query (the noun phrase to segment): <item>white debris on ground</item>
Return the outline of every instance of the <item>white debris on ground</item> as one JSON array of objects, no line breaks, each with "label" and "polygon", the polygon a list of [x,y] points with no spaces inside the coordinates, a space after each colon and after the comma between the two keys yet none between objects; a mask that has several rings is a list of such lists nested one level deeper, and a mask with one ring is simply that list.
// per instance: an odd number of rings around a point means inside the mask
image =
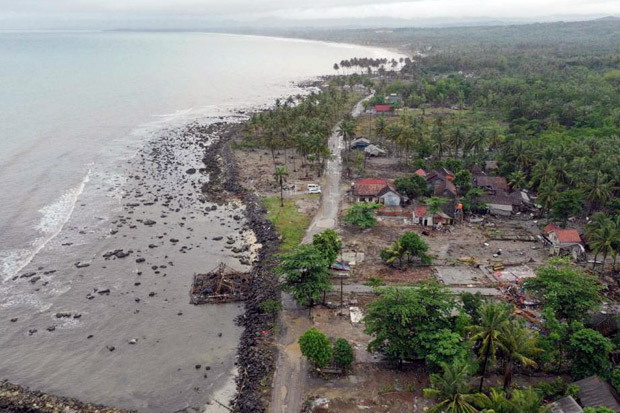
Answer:
[{"label": "white debris on ground", "polygon": [[362,321],[363,317],[363,313],[359,307],[350,307],[349,309],[351,322],[355,324],[359,323]]}]

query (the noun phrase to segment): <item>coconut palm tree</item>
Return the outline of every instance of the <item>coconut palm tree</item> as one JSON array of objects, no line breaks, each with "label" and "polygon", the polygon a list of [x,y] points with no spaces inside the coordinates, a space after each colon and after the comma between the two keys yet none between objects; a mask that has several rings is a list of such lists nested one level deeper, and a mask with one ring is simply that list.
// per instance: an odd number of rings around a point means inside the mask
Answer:
[{"label": "coconut palm tree", "polygon": [[444,363],[441,364],[442,370],[442,374],[432,374],[430,377],[431,388],[423,389],[424,396],[438,401],[438,403],[427,411],[430,413],[474,413],[479,412],[479,409],[488,404],[488,397],[481,393],[471,394],[469,391],[469,382],[471,378],[469,372],[470,367],[467,362],[456,358],[451,365]]},{"label": "coconut palm tree", "polygon": [[526,176],[522,171],[518,170],[509,175],[508,178],[508,182],[510,186],[513,190],[516,190],[525,188],[527,184],[527,180]]},{"label": "coconut palm tree", "polygon": [[614,247],[618,242],[619,236],[615,223],[608,219],[607,222],[601,227],[591,233],[590,244],[591,249],[595,252],[595,265],[596,261],[596,257],[600,254],[603,254],[603,260],[602,271],[604,271],[606,258],[609,254],[613,255],[615,250]]},{"label": "coconut palm tree", "polygon": [[386,120],[385,115],[382,114],[376,118],[375,123],[375,128],[377,136],[384,140],[386,136],[386,132],[387,124]]},{"label": "coconut palm tree", "polygon": [[274,177],[277,183],[279,184],[280,188],[281,207],[284,207],[283,202],[283,185],[285,178],[288,174],[285,166],[276,166],[274,174]]},{"label": "coconut palm tree", "polygon": [[602,205],[603,206],[613,197],[614,185],[607,174],[600,171],[596,171],[587,179],[583,186],[584,191],[586,194],[586,198],[589,202],[589,212]]},{"label": "coconut palm tree", "polygon": [[504,382],[503,386],[504,390],[508,390],[511,386],[513,365],[516,362],[525,367],[537,367],[537,363],[530,357],[543,351],[536,346],[536,340],[532,336],[530,331],[523,326],[517,321],[512,321],[506,325],[499,336],[501,344],[501,352],[505,365]]},{"label": "coconut palm tree", "polygon": [[470,327],[471,335],[471,340],[479,344],[478,352],[479,358],[482,362],[482,373],[478,392],[482,391],[484,379],[488,365],[489,360],[494,361],[497,353],[501,348],[502,344],[500,340],[503,330],[509,325],[512,308],[506,304],[489,301],[484,306],[481,311],[481,320],[480,325]]}]

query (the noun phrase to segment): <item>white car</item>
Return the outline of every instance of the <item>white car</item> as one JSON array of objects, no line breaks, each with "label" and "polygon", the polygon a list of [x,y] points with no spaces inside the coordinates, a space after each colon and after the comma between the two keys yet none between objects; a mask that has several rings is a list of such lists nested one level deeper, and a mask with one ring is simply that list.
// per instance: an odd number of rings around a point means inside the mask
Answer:
[{"label": "white car", "polygon": [[312,194],[319,194],[321,193],[321,189],[320,185],[316,184],[308,184],[307,187],[307,193]]}]

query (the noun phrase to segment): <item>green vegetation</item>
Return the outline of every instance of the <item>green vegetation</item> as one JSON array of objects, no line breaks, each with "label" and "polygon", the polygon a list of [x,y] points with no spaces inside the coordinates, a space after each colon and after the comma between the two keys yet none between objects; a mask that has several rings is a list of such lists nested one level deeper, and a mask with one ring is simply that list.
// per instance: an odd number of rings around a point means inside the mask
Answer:
[{"label": "green vegetation", "polygon": [[380,205],[375,203],[356,203],[348,209],[345,216],[344,221],[349,224],[364,229],[373,227],[377,225],[375,214],[376,209],[380,208]]},{"label": "green vegetation", "polygon": [[[373,337],[368,346],[369,351],[382,351],[401,365],[405,359],[424,359],[440,341],[445,342],[444,330],[451,331],[455,328],[450,313],[456,306],[453,298],[446,288],[435,282],[418,283],[415,288],[387,288],[381,291],[380,297],[368,305],[368,312],[364,320],[366,327],[365,332]],[[433,363],[427,358],[427,363]]]},{"label": "green vegetation", "polygon": [[277,300],[265,300],[259,304],[260,309],[265,313],[277,313],[281,310],[283,306],[281,301]]},{"label": "green vegetation", "polygon": [[311,308],[324,292],[329,291],[332,285],[329,279],[329,275],[328,262],[322,252],[313,245],[300,245],[295,251],[280,255],[280,264],[277,269],[278,273],[284,276],[282,287],[285,291],[289,292],[298,303],[302,305],[306,305]]},{"label": "green vegetation", "polygon": [[321,233],[313,235],[313,244],[318,250],[322,252],[329,265],[333,264],[336,260],[342,248],[342,243],[339,236],[335,231],[331,229],[327,229]]},{"label": "green vegetation", "polygon": [[381,251],[380,256],[388,265],[394,266],[397,261],[400,267],[404,265],[403,259],[407,258],[405,263],[410,264],[413,259],[417,259],[423,265],[430,265],[432,262],[432,257],[427,254],[428,249],[428,245],[422,240],[418,234],[411,232],[405,232],[400,238],[391,245]]},{"label": "green vegetation", "polygon": [[407,177],[394,179],[394,184],[398,192],[412,199],[420,197],[425,197],[431,195],[431,189],[427,181],[422,177],[418,175],[414,174]]},{"label": "green vegetation", "polygon": [[333,81],[328,88],[317,93],[313,92],[306,99],[301,96],[290,97],[284,101],[277,99],[275,108],[255,114],[245,126],[244,140],[238,146],[259,146],[270,151],[273,160],[275,172],[277,165],[275,156],[276,152],[284,151],[284,168],[288,168],[287,163],[292,160],[292,170],[297,170],[297,159],[301,161],[301,168],[314,167],[320,176],[325,160],[331,155],[327,143],[331,129],[350,111],[352,107],[362,96],[342,89]]},{"label": "green vegetation", "polygon": [[537,277],[526,280],[524,287],[538,296],[545,307],[552,310],[557,318],[569,322],[583,320],[590,310],[596,308],[601,299],[599,293],[602,288],[594,277],[588,275],[574,266],[564,259],[551,259],[548,264],[537,270]]},{"label": "green vegetation", "polygon": [[303,238],[306,229],[311,221],[311,217],[301,213],[297,210],[294,199],[288,199],[284,200],[284,207],[280,207],[280,199],[276,197],[267,197],[262,200],[267,210],[267,217],[275,226],[282,239],[281,246],[281,250],[285,252],[294,250],[299,244]]},{"label": "green vegetation", "polygon": [[323,333],[319,331],[314,327],[305,332],[299,339],[301,353],[306,357],[316,366],[321,368],[327,366],[332,358],[332,346],[327,336]]},{"label": "green vegetation", "polygon": [[351,366],[355,359],[355,355],[353,349],[350,344],[346,339],[340,338],[336,340],[334,345],[333,354],[335,364],[345,369]]}]

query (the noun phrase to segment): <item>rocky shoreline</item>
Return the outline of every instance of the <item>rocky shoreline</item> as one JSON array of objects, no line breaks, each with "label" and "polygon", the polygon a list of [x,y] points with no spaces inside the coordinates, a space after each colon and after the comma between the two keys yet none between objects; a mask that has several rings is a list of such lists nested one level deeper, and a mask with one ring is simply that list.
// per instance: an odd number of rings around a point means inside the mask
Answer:
[{"label": "rocky shoreline", "polygon": [[246,208],[245,212],[247,225],[254,233],[261,247],[251,271],[252,284],[249,297],[245,302],[245,313],[237,319],[238,324],[244,328],[238,350],[237,368],[238,374],[236,378],[237,392],[231,404],[234,412],[265,412],[266,408],[264,385],[272,374],[275,363],[275,350],[272,342],[273,330],[278,314],[264,312],[260,307],[260,303],[267,300],[280,300],[277,277],[274,272],[273,257],[279,246],[279,238],[271,223],[266,218],[266,210],[256,193],[248,192],[239,184],[238,167],[232,155],[230,144],[233,137],[240,129],[240,125],[232,125],[237,127],[220,134],[220,139],[207,150],[203,160],[210,175],[210,182],[203,186],[203,192],[212,196],[222,190],[227,191],[228,195],[241,199]]},{"label": "rocky shoreline", "polygon": [[4,381],[0,383],[0,413],[52,413],[69,412],[92,413],[135,413],[135,411],[109,408],[99,405],[81,402],[75,399],[49,395],[44,393],[28,390],[27,388]]}]

